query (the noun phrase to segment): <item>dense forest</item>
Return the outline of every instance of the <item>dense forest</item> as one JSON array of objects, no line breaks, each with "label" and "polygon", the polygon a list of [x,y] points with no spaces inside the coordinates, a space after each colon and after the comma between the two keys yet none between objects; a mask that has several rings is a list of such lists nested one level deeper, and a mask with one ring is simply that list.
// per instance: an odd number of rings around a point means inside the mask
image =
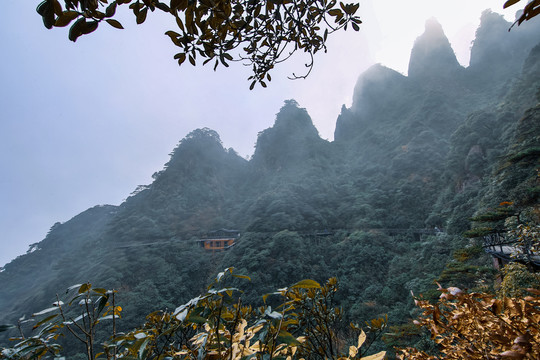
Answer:
[{"label": "dense forest", "polygon": [[[410,323],[417,314],[410,292],[434,299],[438,296],[435,280],[444,285],[489,291],[497,274],[479,239],[463,237],[463,233],[475,226],[470,219],[508,202],[524,221],[538,221],[539,178],[540,130],[540,44],[537,45],[540,21],[507,33],[510,26],[499,14],[485,11],[471,49],[470,67],[461,67],[439,23],[429,19],[424,33],[417,38],[411,53],[408,76],[376,64],[358,78],[351,108],[344,106],[336,122],[335,139],[331,142],[321,139],[308,114],[295,100],[287,100],[277,114],[273,127],[260,131],[253,156],[248,160],[223,147],[218,134],[209,128],[195,130],[181,140],[162,170],[155,173],[151,184],[139,187],[120,206],[100,205],[87,210],[64,223],[54,223],[45,239],[30,246],[28,253],[7,264],[0,273],[0,317],[6,324],[45,308],[56,299],[55,294],[74,284],[86,282],[118,290],[118,301],[123,307],[120,327],[127,330],[144,322],[144,316],[154,310],[174,308],[201,293],[220,270],[230,267],[252,279],[242,283],[244,303],[261,305],[262,295],[306,278],[323,283],[330,277],[337,277],[340,287],[334,298],[348,320],[358,322],[387,315],[393,333],[402,335],[385,339],[374,346],[381,349],[407,343],[430,347]],[[220,229],[236,230],[239,234],[234,247],[222,252],[204,250],[197,241]],[[82,351],[72,344],[66,353],[73,355]]]}]

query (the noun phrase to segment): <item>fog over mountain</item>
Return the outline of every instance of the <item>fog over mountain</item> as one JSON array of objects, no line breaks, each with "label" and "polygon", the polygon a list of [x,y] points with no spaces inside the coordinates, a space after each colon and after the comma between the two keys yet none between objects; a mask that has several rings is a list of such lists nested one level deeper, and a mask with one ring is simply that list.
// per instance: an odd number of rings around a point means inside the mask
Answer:
[{"label": "fog over mountain", "polygon": [[[139,188],[119,206],[105,205],[90,208],[66,222],[54,224],[45,239],[31,246],[31,251],[7,264],[0,273],[0,318],[12,320],[38,310],[54,300],[54,294],[75,283],[90,281],[101,286],[119,289],[119,299],[125,303],[122,326],[126,328],[143,321],[144,314],[156,309],[172,309],[199,293],[219,270],[232,265],[251,278],[244,301],[258,305],[261,294],[308,277],[320,281],[337,275],[342,288],[335,298],[346,311],[346,318],[359,322],[387,313],[392,325],[401,326],[411,320],[413,304],[410,291],[434,296],[434,279],[448,285],[471,288],[492,280],[490,261],[477,242],[463,238],[473,214],[509,200],[522,209],[539,202],[537,173],[540,126],[540,45],[536,34],[540,33],[540,21],[528,31],[509,37],[498,36],[511,26],[501,16],[486,10],[471,50],[471,65],[465,68],[459,64],[442,27],[434,18],[426,22],[425,31],[413,44],[407,77],[378,63],[359,76],[349,108],[344,104],[336,123],[334,141],[322,140],[306,109],[292,99],[285,100],[272,126],[259,132],[253,157],[247,160],[224,146],[217,131],[205,128],[195,130],[180,141],[162,170],[153,174],[153,183]],[[216,253],[203,250],[196,241],[220,229],[237,230],[242,234],[230,250]],[[393,343],[379,343],[376,347],[392,347]],[[467,252],[467,257],[457,258],[456,252]],[[75,355],[79,351],[74,344],[69,351]]]}]

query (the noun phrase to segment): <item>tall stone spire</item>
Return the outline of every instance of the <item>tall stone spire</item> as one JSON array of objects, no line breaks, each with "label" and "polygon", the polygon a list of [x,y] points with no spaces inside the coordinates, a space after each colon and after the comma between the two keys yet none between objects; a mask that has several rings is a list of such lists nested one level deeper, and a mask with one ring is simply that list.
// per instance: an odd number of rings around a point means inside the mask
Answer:
[{"label": "tall stone spire", "polygon": [[409,63],[408,74],[409,78],[421,78],[419,79],[447,77],[452,74],[456,69],[460,68],[459,64],[452,48],[440,24],[434,17],[426,21],[425,32],[417,38],[412,49]]}]

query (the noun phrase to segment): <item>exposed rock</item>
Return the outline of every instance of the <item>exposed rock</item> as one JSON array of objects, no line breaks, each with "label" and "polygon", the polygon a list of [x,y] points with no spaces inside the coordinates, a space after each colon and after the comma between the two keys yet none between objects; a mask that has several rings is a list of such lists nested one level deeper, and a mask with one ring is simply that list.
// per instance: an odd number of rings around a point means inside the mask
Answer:
[{"label": "exposed rock", "polygon": [[425,32],[417,38],[412,49],[409,64],[408,73],[409,77],[417,79],[436,78],[447,77],[453,74],[460,66],[452,48],[441,26],[436,19],[432,18],[426,21]]},{"label": "exposed rock", "polygon": [[385,119],[394,119],[396,114],[387,114],[386,111],[397,108],[397,106],[388,106],[390,102],[394,101],[397,99],[405,103],[409,102],[408,96],[401,96],[407,94],[407,78],[401,74],[380,64],[376,64],[371,67],[359,77],[354,90],[352,107],[349,109],[343,106],[336,123],[336,128],[334,136],[336,141],[349,140],[354,138],[360,133],[367,123],[379,122]]}]

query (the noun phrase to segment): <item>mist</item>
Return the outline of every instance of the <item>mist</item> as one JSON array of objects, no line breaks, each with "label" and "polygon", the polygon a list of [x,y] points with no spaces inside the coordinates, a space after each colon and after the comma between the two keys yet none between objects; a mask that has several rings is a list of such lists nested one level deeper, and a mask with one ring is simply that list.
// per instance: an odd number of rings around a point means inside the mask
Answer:
[{"label": "mist", "polygon": [[364,2],[359,12],[364,22],[359,33],[349,31],[335,36],[328,43],[329,52],[316,57],[315,69],[307,80],[291,81],[286,78],[294,72],[302,72],[306,59],[296,58],[275,70],[269,89],[248,90],[249,70],[240,64],[214,72],[208,67],[177,66],[173,59],[174,49],[163,32],[168,28],[161,18],[151,18],[142,26],[136,26],[130,17],[126,17],[124,32],[106,26],[74,43],[68,42],[65,29],[45,30],[33,3],[7,0],[1,15],[0,34],[4,48],[0,76],[2,80],[0,111],[1,163],[3,169],[0,218],[2,230],[0,265],[27,251],[29,244],[42,240],[53,223],[66,221],[78,213],[96,204],[120,204],[139,185],[149,184],[153,173],[159,170],[168,159],[168,154],[183,137],[195,128],[210,127],[219,133],[226,147],[232,147],[244,158],[252,155],[258,132],[270,126],[284,99],[295,99],[308,110],[322,138],[332,140],[336,121],[343,105],[350,106],[357,77],[372,64],[379,62],[405,74],[410,50],[416,37],[421,34],[426,19],[436,15],[445,29],[462,65],[467,65],[469,47],[482,9],[493,5],[493,1],[465,2],[420,1],[414,6],[397,1],[381,3]]}]

